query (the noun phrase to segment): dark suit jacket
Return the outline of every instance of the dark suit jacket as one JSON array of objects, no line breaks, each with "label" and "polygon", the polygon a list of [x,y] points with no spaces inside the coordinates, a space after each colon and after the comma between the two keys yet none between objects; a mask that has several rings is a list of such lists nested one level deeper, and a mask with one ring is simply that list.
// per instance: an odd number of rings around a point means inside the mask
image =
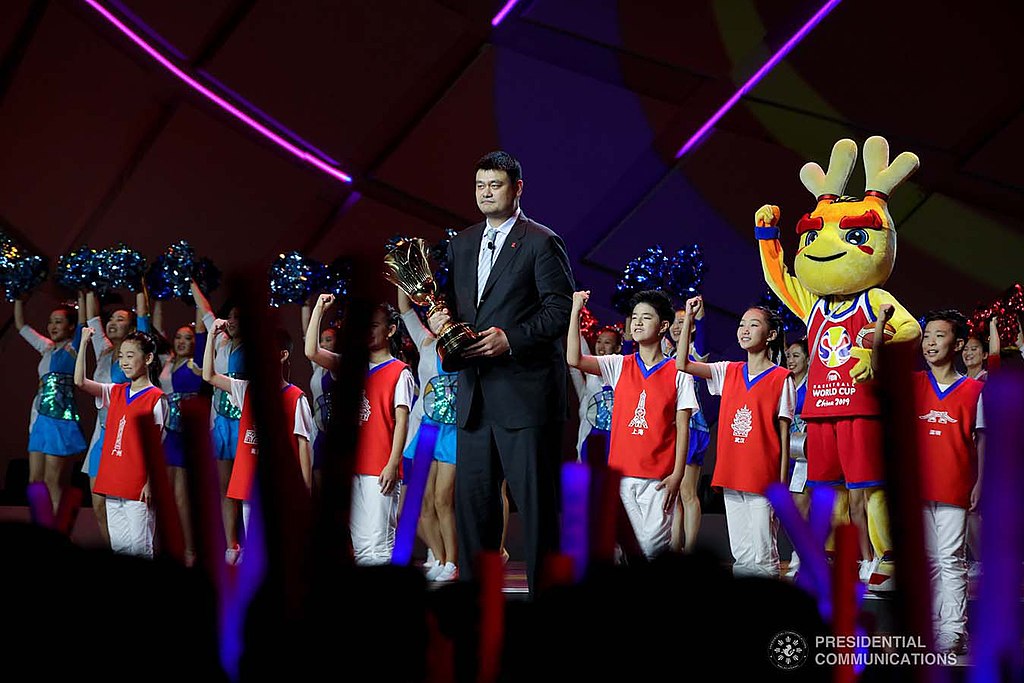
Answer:
[{"label": "dark suit jacket", "polygon": [[566,393],[567,369],[564,347],[572,304],[573,280],[564,243],[555,233],[520,213],[495,261],[478,308],[477,302],[477,264],[485,223],[477,224],[464,230],[451,240],[449,247],[450,285],[448,304],[452,319],[464,321],[478,331],[494,326],[504,330],[511,346],[511,356],[477,361],[458,375],[457,419],[459,427],[466,427],[471,417],[478,419],[485,401],[489,422],[510,429],[538,426],[567,418]]}]

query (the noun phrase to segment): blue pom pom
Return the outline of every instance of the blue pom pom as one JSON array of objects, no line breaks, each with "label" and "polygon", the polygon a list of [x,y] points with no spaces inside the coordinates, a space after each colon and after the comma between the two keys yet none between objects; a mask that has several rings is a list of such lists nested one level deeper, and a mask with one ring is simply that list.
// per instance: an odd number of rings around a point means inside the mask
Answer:
[{"label": "blue pom pom", "polygon": [[703,281],[706,270],[703,252],[699,244],[693,244],[676,252],[669,261],[664,276],[664,290],[680,303],[698,294]]},{"label": "blue pom pom", "polygon": [[101,284],[98,272],[99,268],[99,252],[84,245],[59,258],[54,274],[57,284],[72,291],[83,290],[92,290],[100,294],[104,293],[106,288]]},{"label": "blue pom pom", "polygon": [[189,294],[190,288],[191,274],[195,257],[193,248],[186,241],[179,241],[169,247],[155,259],[146,275],[146,283],[151,297],[158,300],[165,300],[184,297]]},{"label": "blue pom pom", "polygon": [[338,257],[328,266],[324,267],[324,274],[318,291],[333,294],[336,298],[336,310],[340,311],[349,294],[352,274],[352,264],[346,257]]},{"label": "blue pom pom", "polygon": [[146,269],[146,261],[144,256],[123,243],[119,243],[114,246],[103,251],[99,259],[99,279],[110,289],[127,289],[135,293],[141,289],[142,279]]},{"label": "blue pom pom", "polygon": [[642,291],[654,289],[664,289],[664,276],[670,260],[665,255],[661,246],[656,245],[647,249],[642,255],[630,261],[627,265],[612,297],[613,308],[623,315],[629,315],[631,311],[629,304],[635,294]]},{"label": "blue pom pom", "polygon": [[0,284],[3,288],[5,297],[9,301],[13,301],[36,287],[46,279],[48,272],[48,263],[40,256],[31,254],[4,233],[0,233]]},{"label": "blue pom pom", "polygon": [[[192,278],[196,283],[203,294],[207,295],[218,288],[221,282],[222,274],[220,270],[209,257],[201,257],[193,261],[191,275]],[[193,300],[189,292],[185,298],[189,301]]]},{"label": "blue pom pom", "polygon": [[278,307],[284,304],[300,304],[306,301],[311,294],[314,283],[314,268],[313,263],[296,250],[280,255],[271,266],[269,282],[270,286],[270,306]]}]

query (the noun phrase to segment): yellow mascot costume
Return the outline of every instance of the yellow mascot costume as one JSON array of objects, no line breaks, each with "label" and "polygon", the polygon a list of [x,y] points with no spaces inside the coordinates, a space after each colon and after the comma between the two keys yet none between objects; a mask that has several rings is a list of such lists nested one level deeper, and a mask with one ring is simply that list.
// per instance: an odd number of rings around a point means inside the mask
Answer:
[{"label": "yellow mascot costume", "polygon": [[788,272],[779,238],[779,207],[766,204],[755,213],[755,227],[765,280],[781,301],[807,324],[810,361],[802,417],[807,422],[808,485],[845,486],[849,491],[850,519],[860,528],[862,549],[873,548],[874,559],[862,565],[861,576],[871,590],[891,590],[893,572],[891,539],[883,490],[882,433],[879,402],[871,362],[875,325],[883,305],[893,306],[891,324],[884,325],[884,342],[912,342],[922,334],[918,322],[892,295],[880,288],[892,274],[896,251],[896,228],[887,207],[890,193],[920,167],[917,156],[905,151],[890,163],[888,141],[876,135],[863,143],[866,191],[862,199],[842,195],[857,160],[857,144],[846,138],[834,144],[827,173],[817,163],[807,163],[800,171],[801,181],[817,200],[816,208],[797,221],[798,248],[794,261],[795,277]]}]

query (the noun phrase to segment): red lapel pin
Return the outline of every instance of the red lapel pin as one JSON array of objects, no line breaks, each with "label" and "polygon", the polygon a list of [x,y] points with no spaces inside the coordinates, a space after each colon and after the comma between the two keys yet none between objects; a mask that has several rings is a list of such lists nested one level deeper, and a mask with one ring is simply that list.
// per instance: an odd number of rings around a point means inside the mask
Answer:
[{"label": "red lapel pin", "polygon": [[516,242],[512,242],[511,244],[511,248],[516,248],[517,244]]}]

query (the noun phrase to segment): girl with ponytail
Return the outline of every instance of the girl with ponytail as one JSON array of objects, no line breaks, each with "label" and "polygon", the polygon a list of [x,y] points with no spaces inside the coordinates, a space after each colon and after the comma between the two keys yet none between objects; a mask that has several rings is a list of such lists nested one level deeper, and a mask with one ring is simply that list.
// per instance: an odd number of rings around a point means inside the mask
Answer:
[{"label": "girl with ponytail", "polygon": [[[737,340],[747,355],[747,362],[728,362],[704,363],[691,360],[688,353],[677,354],[677,369],[706,380],[709,392],[722,398],[719,412],[717,458],[712,485],[723,489],[731,550],[735,561],[733,569],[736,575],[754,575],[779,578],[779,562],[776,537],[778,524],[764,490],[772,483],[789,481],[789,426],[794,416],[795,388],[789,371],[776,364],[782,359],[785,348],[781,318],[777,313],[761,306],[748,308],[738,324]],[[688,300],[681,338],[688,339],[700,301],[699,297]]]}]

